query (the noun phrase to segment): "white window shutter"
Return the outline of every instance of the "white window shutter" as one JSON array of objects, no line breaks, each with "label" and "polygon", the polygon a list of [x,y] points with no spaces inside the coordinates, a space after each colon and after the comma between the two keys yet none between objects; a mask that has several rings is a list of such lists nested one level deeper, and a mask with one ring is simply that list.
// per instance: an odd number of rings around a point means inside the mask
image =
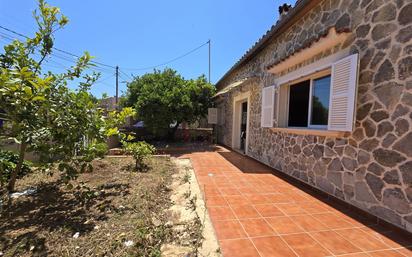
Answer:
[{"label": "white window shutter", "polygon": [[332,65],[331,89],[330,94],[329,114],[328,123],[328,130],[343,131],[347,131],[351,132],[353,129],[354,122],[357,91],[358,75],[358,54],[353,54],[338,61]]},{"label": "white window shutter", "polygon": [[262,89],[262,101],[261,122],[261,126],[264,127],[273,127],[274,106],[275,91],[275,87],[273,86],[269,86],[271,87],[266,87]]}]

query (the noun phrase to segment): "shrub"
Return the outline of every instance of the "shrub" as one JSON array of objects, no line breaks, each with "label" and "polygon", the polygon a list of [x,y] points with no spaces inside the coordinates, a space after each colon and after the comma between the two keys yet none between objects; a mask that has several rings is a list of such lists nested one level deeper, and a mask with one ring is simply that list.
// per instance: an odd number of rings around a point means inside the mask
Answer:
[{"label": "shrub", "polygon": [[143,141],[139,141],[141,142],[124,142],[123,145],[124,148],[127,153],[132,155],[135,161],[135,166],[136,170],[141,170],[145,167],[144,162],[145,159],[155,153],[155,147]]},{"label": "shrub", "polygon": [[[2,187],[4,183],[5,184],[9,182],[11,172],[15,169],[19,158],[18,154],[15,153],[10,151],[0,150],[0,184]],[[31,172],[31,163],[25,160],[19,174],[17,174],[17,177],[20,178]]]}]

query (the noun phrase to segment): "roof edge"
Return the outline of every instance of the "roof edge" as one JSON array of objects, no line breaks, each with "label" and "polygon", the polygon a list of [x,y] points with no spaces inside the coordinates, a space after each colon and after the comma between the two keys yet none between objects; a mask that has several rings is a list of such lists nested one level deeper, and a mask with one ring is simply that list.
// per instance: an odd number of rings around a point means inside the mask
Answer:
[{"label": "roof edge", "polygon": [[323,0],[298,0],[294,7],[290,10],[288,14],[280,20],[274,25],[248,50],[219,80],[216,84],[216,87],[233,72],[242,65],[255,56],[264,48],[270,39],[277,35],[281,33],[295,23],[300,17],[297,17],[299,14],[307,12],[310,10],[320,2]]}]

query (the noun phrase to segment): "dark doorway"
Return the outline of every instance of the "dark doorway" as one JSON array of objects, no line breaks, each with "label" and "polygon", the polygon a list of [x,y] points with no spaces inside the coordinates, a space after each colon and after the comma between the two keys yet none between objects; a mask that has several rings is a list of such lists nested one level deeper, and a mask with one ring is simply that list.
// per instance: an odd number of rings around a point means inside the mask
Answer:
[{"label": "dark doorway", "polygon": [[308,107],[309,103],[310,85],[310,80],[307,80],[294,85],[290,86],[289,97],[289,112],[288,127],[308,127]]},{"label": "dark doorway", "polygon": [[241,150],[245,151],[246,140],[247,136],[247,114],[248,104],[249,103],[246,102],[242,103],[241,118],[241,123],[240,130],[241,128],[240,135],[241,138],[240,143],[241,141],[240,148]]}]

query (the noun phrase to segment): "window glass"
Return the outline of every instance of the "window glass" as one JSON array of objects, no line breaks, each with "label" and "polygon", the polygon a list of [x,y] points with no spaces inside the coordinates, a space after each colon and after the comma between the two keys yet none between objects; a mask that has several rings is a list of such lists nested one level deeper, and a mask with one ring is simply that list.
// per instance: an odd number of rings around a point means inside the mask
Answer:
[{"label": "window glass", "polygon": [[290,85],[289,96],[289,112],[288,127],[308,127],[308,110],[310,90],[310,80],[307,80],[294,85]]},{"label": "window glass", "polygon": [[311,121],[311,125],[327,125],[328,123],[329,100],[330,96],[330,91],[331,75],[313,80],[312,97],[312,104]]}]

